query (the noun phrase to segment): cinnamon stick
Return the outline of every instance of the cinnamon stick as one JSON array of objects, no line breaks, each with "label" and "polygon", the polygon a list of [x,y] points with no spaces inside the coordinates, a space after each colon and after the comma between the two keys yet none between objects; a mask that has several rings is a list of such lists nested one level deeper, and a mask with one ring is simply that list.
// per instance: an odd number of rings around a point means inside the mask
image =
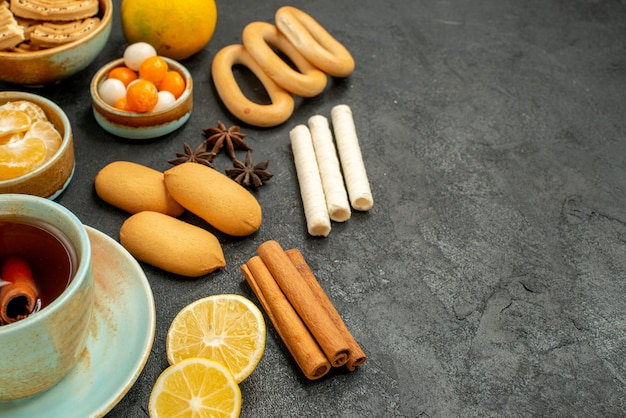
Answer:
[{"label": "cinnamon stick", "polygon": [[12,256],[5,259],[2,265],[0,293],[0,323],[9,324],[25,318],[32,313],[36,306],[38,295],[38,291],[29,265],[22,257]]},{"label": "cinnamon stick", "polygon": [[281,339],[306,377],[311,380],[319,379],[328,373],[331,367],[326,357],[302,321],[280,289],[260,257],[254,256],[246,264],[242,265],[241,269],[246,280],[254,292]]},{"label": "cinnamon stick", "polygon": [[271,240],[265,242],[258,247],[257,252],[280,288],[313,336],[330,362],[332,366],[337,367],[343,366],[348,360],[350,356],[349,344],[344,337],[335,326],[326,309],[321,308],[315,294],[305,282],[301,275],[278,242]]},{"label": "cinnamon stick", "polygon": [[343,320],[326,293],[321,286],[301,252],[296,247],[285,251],[289,258],[301,275],[306,283],[315,294],[321,306],[327,311],[335,325],[343,335],[349,345],[350,352],[350,356],[346,364],[348,370],[353,371],[360,366],[366,361],[366,355],[362,349],[348,329]]}]

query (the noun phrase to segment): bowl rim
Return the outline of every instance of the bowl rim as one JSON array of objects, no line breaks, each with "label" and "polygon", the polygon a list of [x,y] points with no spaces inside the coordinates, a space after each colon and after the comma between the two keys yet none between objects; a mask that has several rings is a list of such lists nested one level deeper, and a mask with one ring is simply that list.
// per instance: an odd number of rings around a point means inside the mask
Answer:
[{"label": "bowl rim", "polygon": [[185,81],[185,90],[176,100],[172,106],[155,112],[151,111],[143,113],[121,110],[114,107],[104,102],[100,96],[98,90],[99,86],[106,78],[106,76],[111,69],[124,65],[124,58],[119,58],[109,62],[102,66],[95,74],[92,78],[90,85],[90,92],[93,103],[100,107],[103,110],[119,117],[130,118],[149,118],[157,115],[161,115],[169,112],[177,106],[182,104],[192,95],[193,81],[191,74],[185,66],[176,60],[161,56],[171,69],[180,73],[183,77]]},{"label": "bowl rim", "polygon": [[62,139],[61,145],[54,155],[47,161],[33,170],[20,176],[5,180],[0,180],[0,186],[8,186],[21,183],[39,175],[40,172],[44,171],[58,160],[72,144],[72,133],[71,124],[67,115],[62,108],[52,101],[42,96],[32,93],[17,91],[0,91],[0,101],[3,104],[12,101],[23,100],[30,101],[37,104],[43,103],[58,115],[62,122],[64,131]]},{"label": "bowl rim", "polygon": [[38,58],[46,58],[59,53],[74,49],[74,48],[87,43],[98,36],[111,25],[113,17],[113,0],[98,0],[100,5],[106,6],[103,12],[100,25],[91,33],[87,35],[87,36],[65,44],[49,48],[41,49],[37,51],[21,52],[0,51],[0,60],[7,59],[18,61],[25,61]]}]

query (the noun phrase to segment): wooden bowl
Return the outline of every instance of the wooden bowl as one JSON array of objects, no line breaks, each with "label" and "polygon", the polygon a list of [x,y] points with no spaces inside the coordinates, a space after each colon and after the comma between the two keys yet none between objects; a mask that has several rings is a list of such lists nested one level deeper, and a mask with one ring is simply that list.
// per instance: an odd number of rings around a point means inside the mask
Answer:
[{"label": "wooden bowl", "polygon": [[178,72],[184,79],[186,86],[185,90],[172,106],[161,111],[141,113],[120,110],[104,102],[98,92],[99,86],[106,78],[111,69],[124,65],[124,60],[120,58],[105,65],[95,74],[90,85],[93,113],[96,120],[101,127],[113,135],[129,139],[145,140],[162,136],[172,132],[185,124],[189,118],[193,107],[193,99],[192,94],[193,84],[191,75],[183,65],[171,59],[162,57],[167,62],[169,69]]},{"label": "wooden bowl", "polygon": [[11,83],[22,85],[43,85],[56,83],[84,69],[97,57],[104,47],[109,37],[112,25],[113,9],[112,0],[99,0],[99,15],[101,22],[97,29],[85,37],[76,41],[55,47],[29,52],[14,52],[0,51],[0,80]]},{"label": "wooden bowl", "polygon": [[32,102],[40,106],[44,111],[48,119],[55,127],[63,138],[60,148],[52,158],[34,170],[19,177],[7,180],[0,180],[0,194],[12,193],[17,194],[26,194],[53,199],[62,193],[71,181],[75,167],[74,146],[71,126],[68,117],[58,105],[43,97],[29,93],[7,91],[9,92],[0,92],[0,105],[13,101],[24,100]]}]

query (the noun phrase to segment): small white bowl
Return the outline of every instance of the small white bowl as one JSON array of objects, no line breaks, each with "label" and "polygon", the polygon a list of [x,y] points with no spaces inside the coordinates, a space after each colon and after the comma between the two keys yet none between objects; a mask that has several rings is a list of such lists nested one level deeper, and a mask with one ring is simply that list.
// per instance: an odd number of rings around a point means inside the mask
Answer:
[{"label": "small white bowl", "polygon": [[111,69],[124,65],[123,57],[104,65],[92,78],[90,89],[94,117],[100,126],[111,134],[128,139],[144,140],[159,137],[170,133],[184,125],[190,117],[193,106],[193,99],[192,94],[193,84],[191,75],[183,65],[171,59],[162,57],[167,62],[169,69],[177,72],[183,77],[186,86],[185,90],[172,106],[164,110],[141,113],[119,110],[105,103],[98,93],[99,87],[106,78]]},{"label": "small white bowl", "polygon": [[41,107],[44,111],[49,121],[55,126],[62,138],[62,142],[60,148],[52,158],[34,170],[21,176],[7,180],[0,180],[0,194],[14,193],[19,194],[25,194],[54,199],[64,191],[70,182],[74,172],[75,164],[74,145],[72,131],[68,117],[60,107],[46,98],[30,93],[8,91],[10,92],[0,92],[0,105],[14,101],[22,100],[29,101]]}]

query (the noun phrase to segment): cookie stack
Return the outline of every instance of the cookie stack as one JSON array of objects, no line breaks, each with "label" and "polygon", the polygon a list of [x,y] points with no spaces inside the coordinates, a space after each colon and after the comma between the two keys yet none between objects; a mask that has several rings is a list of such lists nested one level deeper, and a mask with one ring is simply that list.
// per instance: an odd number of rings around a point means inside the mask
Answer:
[{"label": "cookie stack", "polygon": [[98,0],[10,0],[0,2],[0,50],[19,52],[35,51],[40,49],[54,47],[75,41],[84,37],[95,30],[100,23]]},{"label": "cookie stack", "polygon": [[23,27],[19,25],[16,19],[9,9],[8,3],[4,0],[0,5],[0,50],[6,50],[14,47],[24,41],[25,36]]}]

